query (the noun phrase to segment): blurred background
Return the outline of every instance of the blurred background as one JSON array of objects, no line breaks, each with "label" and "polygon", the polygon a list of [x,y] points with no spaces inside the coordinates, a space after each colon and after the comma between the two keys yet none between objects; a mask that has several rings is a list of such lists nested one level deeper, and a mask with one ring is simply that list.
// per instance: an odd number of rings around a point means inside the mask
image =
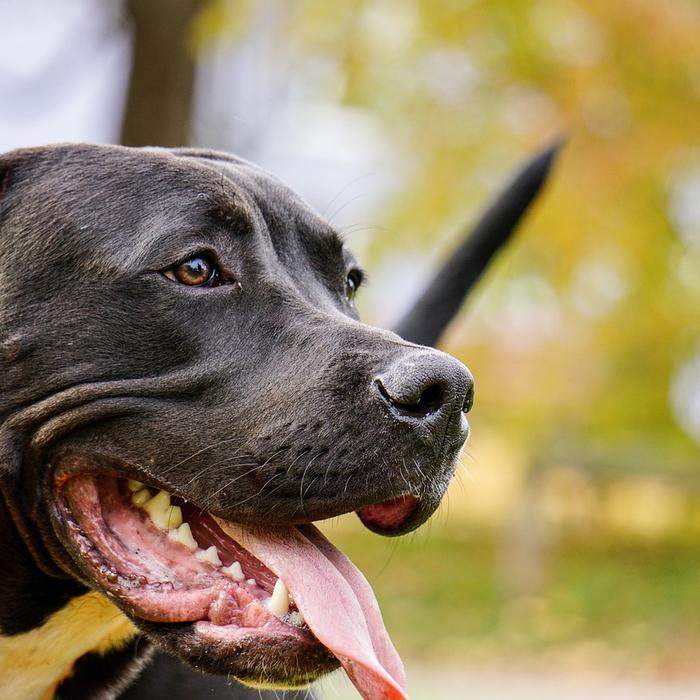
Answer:
[{"label": "blurred background", "polygon": [[[205,146],[235,152],[264,166],[286,181],[338,227],[369,271],[370,283],[359,299],[365,320],[391,327],[476,218],[479,211],[525,157],[564,133],[568,138],[549,185],[512,244],[487,274],[445,336],[442,346],[471,366],[478,384],[472,436],[450,495],[428,527],[400,541],[377,538],[351,517],[328,524],[327,531],[366,573],[377,594],[389,629],[408,667],[414,698],[636,698],[698,698],[700,691],[700,469],[700,5],[694,0],[586,0],[167,0],[1,0],[0,5],[0,150],[59,141]],[[326,699],[357,697],[339,675],[322,685]]]}]

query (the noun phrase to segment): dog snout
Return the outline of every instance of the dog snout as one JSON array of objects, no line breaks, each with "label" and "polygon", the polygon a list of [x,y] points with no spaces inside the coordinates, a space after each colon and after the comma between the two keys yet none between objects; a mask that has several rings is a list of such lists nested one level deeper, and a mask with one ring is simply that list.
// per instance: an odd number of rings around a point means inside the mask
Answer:
[{"label": "dog snout", "polygon": [[380,397],[395,417],[401,420],[433,424],[448,419],[456,413],[469,411],[472,407],[474,394],[472,375],[464,365],[447,354],[437,351],[419,349],[402,356],[374,379]]}]

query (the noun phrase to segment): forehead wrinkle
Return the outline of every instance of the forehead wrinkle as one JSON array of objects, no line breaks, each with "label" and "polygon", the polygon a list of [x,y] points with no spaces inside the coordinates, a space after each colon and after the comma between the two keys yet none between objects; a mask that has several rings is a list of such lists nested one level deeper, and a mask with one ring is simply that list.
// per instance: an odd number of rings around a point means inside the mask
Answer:
[{"label": "forehead wrinkle", "polygon": [[326,256],[330,260],[344,262],[345,257],[344,252],[344,241],[337,231],[329,226],[324,226],[321,228],[311,229],[313,235],[309,236],[307,240],[307,247],[310,253],[314,255]]},{"label": "forehead wrinkle", "polygon": [[184,255],[202,248],[225,249],[230,245],[233,233],[229,222],[223,222],[211,211],[209,216],[204,215],[188,216],[185,220],[179,215],[170,215],[160,211],[153,213],[144,219],[132,241],[132,245],[125,251],[120,249],[112,253],[118,266],[129,269],[146,268],[155,265],[175,262],[172,256]]},{"label": "forehead wrinkle", "polygon": [[171,247],[170,256],[188,253],[197,248],[211,247],[217,250],[225,250],[230,246],[232,236],[239,236],[246,232],[251,223],[251,207],[243,193],[240,185],[227,176],[226,168],[196,161],[197,166],[205,176],[190,193],[191,199],[186,207],[161,208],[144,221],[144,231],[133,251],[134,263],[142,266],[156,258],[162,261],[164,253]]},{"label": "forehead wrinkle", "polygon": [[[295,192],[273,175],[262,169],[245,162],[214,159],[201,164],[217,174],[221,186],[220,193],[224,198],[233,188],[234,209],[239,212],[244,209],[251,221],[251,228],[255,228],[262,236],[260,242],[269,252],[268,262],[277,261],[290,272],[289,265],[294,262],[293,268],[296,272],[303,260],[320,278],[335,277],[340,269],[346,266],[343,239],[339,232],[320,216]],[[308,284],[309,280],[303,280],[303,274],[297,283]]]}]

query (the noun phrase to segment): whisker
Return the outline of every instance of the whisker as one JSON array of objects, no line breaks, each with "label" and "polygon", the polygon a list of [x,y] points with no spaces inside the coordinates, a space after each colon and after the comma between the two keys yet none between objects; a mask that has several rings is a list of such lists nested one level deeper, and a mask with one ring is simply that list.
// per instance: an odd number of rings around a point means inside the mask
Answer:
[{"label": "whisker", "polygon": [[[253,499],[259,496],[270,483],[280,475],[280,474],[275,473],[264,483],[256,493],[243,500],[236,503],[236,506],[240,506]],[[280,485],[271,491],[270,493],[274,493],[274,491],[281,487],[281,483]]]},{"label": "whisker", "polygon": [[[227,470],[238,457],[233,457],[226,460],[222,460],[201,470],[196,472],[182,488],[184,489],[197,480],[205,476],[211,476],[213,471],[214,472]],[[235,464],[236,467],[240,467],[257,466],[257,462],[240,462]]]},{"label": "whisker", "polygon": [[[350,181],[342,187],[331,200],[327,203],[322,211],[322,215],[326,218],[326,214],[330,208],[342,194],[343,194],[353,185],[365,178],[370,177],[373,173],[366,173],[359,176]],[[330,224],[330,218],[329,221]]]},{"label": "whisker", "polygon": [[318,454],[308,462],[303,472],[301,480],[300,489],[300,506],[303,511],[303,499],[307,491],[304,491],[304,481],[307,473],[309,469],[313,464],[320,456],[320,454]]},{"label": "whisker", "polygon": [[169,467],[165,469],[162,473],[166,474],[180,466],[202,453],[220,445],[238,439],[235,437],[230,437],[211,444],[204,447],[194,452],[187,457],[176,464]]},{"label": "whisker", "polygon": [[257,464],[256,466],[237,476],[226,481],[224,485],[208,496],[206,503],[211,503],[213,498],[223,491],[229,488],[233,484],[240,479],[254,472],[264,468],[265,464]]},{"label": "whisker", "polygon": [[333,214],[327,217],[327,222],[332,223],[333,219],[337,216],[346,208],[351,204],[360,199],[367,196],[366,193],[362,193],[355,196],[348,200],[334,211]]}]

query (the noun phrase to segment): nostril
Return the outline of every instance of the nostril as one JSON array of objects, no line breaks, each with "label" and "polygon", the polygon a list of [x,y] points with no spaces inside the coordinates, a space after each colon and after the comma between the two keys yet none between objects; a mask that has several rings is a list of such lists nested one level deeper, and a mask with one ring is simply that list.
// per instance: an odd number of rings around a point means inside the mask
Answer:
[{"label": "nostril", "polygon": [[425,389],[421,394],[416,403],[403,405],[405,409],[419,415],[427,415],[438,411],[444,405],[445,394],[443,386],[439,384],[432,384]]},{"label": "nostril", "polygon": [[376,383],[380,393],[383,397],[396,411],[405,416],[422,418],[437,412],[441,409],[445,402],[445,388],[440,382],[432,383],[422,390],[411,395],[397,397],[390,394],[381,380],[377,379]]}]

